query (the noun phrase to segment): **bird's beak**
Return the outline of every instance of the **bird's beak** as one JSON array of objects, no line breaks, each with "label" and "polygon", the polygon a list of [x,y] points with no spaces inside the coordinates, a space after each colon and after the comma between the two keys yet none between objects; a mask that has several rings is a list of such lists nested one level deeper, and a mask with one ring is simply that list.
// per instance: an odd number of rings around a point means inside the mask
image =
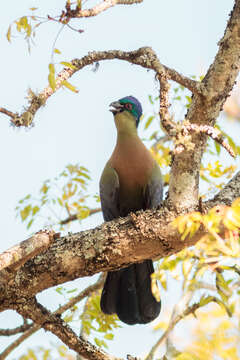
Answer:
[{"label": "bird's beak", "polygon": [[112,108],[110,110],[114,115],[120,112],[124,109],[124,105],[123,105],[118,101],[114,101],[116,102],[112,102],[109,106]]}]

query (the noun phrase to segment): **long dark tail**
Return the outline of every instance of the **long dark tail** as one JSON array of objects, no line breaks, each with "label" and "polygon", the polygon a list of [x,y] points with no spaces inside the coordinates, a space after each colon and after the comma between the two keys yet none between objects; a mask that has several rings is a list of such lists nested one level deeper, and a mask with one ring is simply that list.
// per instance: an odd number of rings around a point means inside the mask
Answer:
[{"label": "long dark tail", "polygon": [[151,275],[154,271],[152,260],[148,260],[137,264],[133,264],[126,268],[113,272],[108,272],[101,298],[101,308],[104,313],[109,314],[116,313],[120,320],[130,325],[137,324],[137,323],[142,324],[150,322],[156,318],[159,315],[161,307],[161,302],[158,302],[153,295],[151,289]]}]

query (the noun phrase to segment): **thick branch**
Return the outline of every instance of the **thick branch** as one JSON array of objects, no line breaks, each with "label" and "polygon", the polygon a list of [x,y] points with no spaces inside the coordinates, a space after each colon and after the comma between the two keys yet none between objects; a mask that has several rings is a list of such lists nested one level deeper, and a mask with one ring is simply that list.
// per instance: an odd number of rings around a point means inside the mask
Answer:
[{"label": "thick branch", "polygon": [[[10,281],[5,281],[3,276],[1,280],[0,305],[1,310],[12,308],[12,302],[14,298],[30,297],[47,288],[81,277],[95,274],[101,271],[114,270],[145,259],[163,257],[177,252],[188,246],[196,243],[205,233],[201,228],[193,238],[182,241],[177,229],[172,226],[172,220],[178,215],[164,206],[161,210],[141,211],[136,214],[131,214],[127,217],[114,220],[94,229],[66,236],[55,240],[45,252],[28,261],[17,272],[12,272]],[[212,200],[205,203],[203,207],[208,208],[220,204],[229,204],[236,198],[240,196],[240,173],[238,173],[220,193]]]},{"label": "thick branch", "polygon": [[[219,50],[202,83],[203,91],[204,96],[193,96],[191,105],[186,118],[191,124],[195,123],[198,125],[208,125],[213,126],[234,84],[240,68],[240,0],[235,0],[235,4],[229,20],[227,26],[223,39],[219,43]],[[194,145],[193,149],[181,152],[175,155],[171,171],[169,187],[169,204],[180,212],[185,209],[195,208],[198,202],[199,172],[202,155],[206,144],[206,137],[201,133],[195,133],[191,140]]]}]

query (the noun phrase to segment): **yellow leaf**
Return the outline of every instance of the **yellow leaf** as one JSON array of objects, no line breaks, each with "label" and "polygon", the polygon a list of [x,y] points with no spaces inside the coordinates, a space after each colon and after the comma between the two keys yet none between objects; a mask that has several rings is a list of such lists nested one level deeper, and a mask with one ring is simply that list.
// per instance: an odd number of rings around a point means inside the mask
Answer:
[{"label": "yellow leaf", "polygon": [[49,73],[48,78],[49,84],[53,91],[55,91],[56,87],[55,72],[55,68],[53,64],[51,62],[49,65]]},{"label": "yellow leaf", "polygon": [[61,51],[59,49],[55,48],[54,51],[54,53],[59,54],[61,54]]},{"label": "yellow leaf", "polygon": [[24,16],[20,18],[19,22],[21,26],[25,29],[27,28],[28,22],[27,18],[28,17]]},{"label": "yellow leaf", "polygon": [[11,25],[10,25],[7,32],[6,36],[8,41],[11,42]]},{"label": "yellow leaf", "polygon": [[73,65],[73,64],[69,62],[63,62],[65,61],[59,63],[63,65],[66,67],[70,68],[74,70],[78,68],[77,67]]},{"label": "yellow leaf", "polygon": [[77,88],[68,82],[69,81],[64,80],[62,83],[62,85],[69,89],[70,90],[76,93],[80,92],[76,89]]}]

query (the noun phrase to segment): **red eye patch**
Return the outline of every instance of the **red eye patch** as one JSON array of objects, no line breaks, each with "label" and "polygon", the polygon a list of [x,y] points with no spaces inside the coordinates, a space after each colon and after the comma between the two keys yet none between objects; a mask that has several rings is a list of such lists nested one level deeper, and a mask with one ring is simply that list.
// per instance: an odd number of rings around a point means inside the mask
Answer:
[{"label": "red eye patch", "polygon": [[128,103],[126,103],[125,106],[126,109],[131,110],[132,110],[132,104]]}]

